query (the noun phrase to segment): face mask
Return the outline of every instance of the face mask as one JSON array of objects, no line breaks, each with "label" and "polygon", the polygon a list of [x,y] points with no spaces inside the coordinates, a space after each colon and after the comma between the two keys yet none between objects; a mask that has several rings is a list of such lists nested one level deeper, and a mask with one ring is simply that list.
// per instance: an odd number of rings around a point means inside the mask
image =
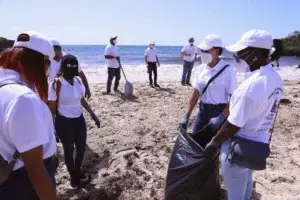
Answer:
[{"label": "face mask", "polygon": [[150,45],[150,48],[153,49],[155,47],[152,45]]},{"label": "face mask", "polygon": [[113,40],[113,42],[116,46],[117,43],[117,40]]},{"label": "face mask", "polygon": [[201,55],[201,60],[203,64],[209,64],[212,60],[212,55],[211,54],[202,52]]},{"label": "face mask", "polygon": [[245,73],[250,72],[250,70],[249,65],[244,61],[246,60],[240,59],[239,58],[239,63],[235,58],[233,65],[234,63],[234,65],[236,68],[237,72],[241,73]]},{"label": "face mask", "polygon": [[189,42],[190,46],[193,46],[193,42]]}]

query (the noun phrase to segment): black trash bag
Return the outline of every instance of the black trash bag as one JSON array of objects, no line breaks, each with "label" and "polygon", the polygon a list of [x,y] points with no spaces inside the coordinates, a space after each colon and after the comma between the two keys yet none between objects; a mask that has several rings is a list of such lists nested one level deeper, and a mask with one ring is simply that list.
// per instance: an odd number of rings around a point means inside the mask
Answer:
[{"label": "black trash bag", "polygon": [[204,155],[204,147],[210,140],[213,137],[211,131],[207,128],[202,129],[194,140],[194,138],[182,128],[177,138],[170,160],[166,179],[165,196],[165,200],[219,200],[221,197],[221,191],[219,169],[219,149],[210,159]]}]

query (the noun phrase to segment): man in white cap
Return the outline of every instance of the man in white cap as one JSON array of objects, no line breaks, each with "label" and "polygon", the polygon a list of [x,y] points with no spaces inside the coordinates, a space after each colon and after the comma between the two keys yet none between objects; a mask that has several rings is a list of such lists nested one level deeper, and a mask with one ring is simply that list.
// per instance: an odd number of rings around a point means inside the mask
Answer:
[{"label": "man in white cap", "polygon": [[[51,82],[59,75],[61,62],[62,57],[64,56],[62,51],[62,47],[59,41],[55,39],[51,39],[55,55],[54,56],[51,60],[51,64],[49,70],[48,82],[50,83]],[[79,64],[78,71],[79,75],[82,80],[83,84],[85,87],[86,88],[85,97],[90,98],[91,96],[91,94],[88,82],[86,77]]]},{"label": "man in white cap", "polygon": [[112,81],[115,77],[114,90],[116,93],[118,90],[119,82],[121,78],[120,63],[119,51],[116,45],[117,43],[117,36],[114,36],[110,38],[110,43],[106,46],[104,54],[105,58],[107,61],[108,71],[107,88],[106,92],[108,95],[111,91],[111,90]]},{"label": "man in white cap", "polygon": [[240,200],[242,199],[249,200],[252,192],[252,174],[253,170],[263,170],[266,166],[266,160],[270,153],[270,144],[271,135],[270,130],[275,121],[279,104],[283,91],[283,81],[279,74],[273,69],[269,58],[270,52],[273,42],[272,36],[267,31],[261,30],[252,30],[245,33],[237,43],[228,47],[228,50],[235,53],[234,65],[239,72],[246,73],[246,78],[239,86],[232,96],[230,102],[230,110],[228,119],[205,149],[206,154],[211,155],[222,143],[220,156],[221,168],[225,186],[227,190],[228,199],[235,200]]},{"label": "man in white cap", "polygon": [[149,83],[152,88],[153,86],[152,72],[153,72],[154,76],[154,87],[160,87],[157,83],[157,65],[160,66],[160,65],[157,52],[155,48],[155,43],[153,40],[149,45],[149,49],[148,47],[145,51],[144,57],[145,55],[145,62],[148,69],[149,77]]},{"label": "man in white cap", "polygon": [[183,57],[184,62],[183,69],[182,79],[181,81],[182,85],[187,85],[191,86],[190,81],[190,79],[192,71],[194,64],[195,59],[196,61],[197,53],[197,49],[195,45],[194,47],[194,41],[195,41],[193,37],[189,38],[189,45],[184,46],[182,50],[181,49],[181,54]]}]

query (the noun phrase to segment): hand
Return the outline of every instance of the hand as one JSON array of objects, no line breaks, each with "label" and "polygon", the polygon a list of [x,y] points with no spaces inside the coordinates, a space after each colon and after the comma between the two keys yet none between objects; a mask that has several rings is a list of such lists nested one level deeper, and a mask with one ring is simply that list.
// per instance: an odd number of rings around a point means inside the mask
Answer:
[{"label": "hand", "polygon": [[180,124],[181,127],[186,130],[189,122],[189,116],[186,112],[184,115],[184,117]]},{"label": "hand", "polygon": [[221,143],[216,141],[215,142],[215,138],[211,138],[213,139],[206,145],[205,150],[205,154],[207,157],[211,157],[214,156],[215,153],[218,148],[220,147]]},{"label": "hand", "polygon": [[100,129],[100,121],[94,113],[92,114],[91,115],[91,116],[95,123],[98,129],[99,127]]},{"label": "hand", "polygon": [[222,114],[218,115],[217,117],[211,118],[209,121],[209,125],[208,123],[209,127],[213,130],[211,131],[216,131],[222,126],[226,119],[224,115]]},{"label": "hand", "polygon": [[87,88],[85,92],[85,98],[89,99],[91,97],[91,93],[89,88]]}]

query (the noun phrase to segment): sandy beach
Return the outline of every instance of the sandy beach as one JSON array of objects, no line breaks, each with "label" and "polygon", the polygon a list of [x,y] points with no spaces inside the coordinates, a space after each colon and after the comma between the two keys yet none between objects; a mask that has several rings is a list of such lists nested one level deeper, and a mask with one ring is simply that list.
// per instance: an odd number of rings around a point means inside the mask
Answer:
[{"label": "sandy beach", "polygon": [[[163,200],[164,192],[164,184],[168,162],[174,143],[174,139],[178,132],[178,124],[181,119],[186,108],[191,89],[190,87],[182,87],[179,82],[182,67],[174,68],[163,66],[159,71],[159,76],[161,88],[157,89],[148,87],[146,68],[125,69],[130,80],[134,80],[134,92],[135,98],[125,101],[121,94],[101,95],[105,91],[106,69],[85,69],[90,81],[93,97],[88,101],[101,120],[101,128],[97,129],[87,114],[85,113],[88,129],[88,136],[86,154],[83,165],[83,170],[91,175],[92,182],[82,189],[74,190],[69,186],[69,177],[64,162],[61,144],[58,151],[60,162],[57,174],[57,192],[60,200],[146,200]],[[300,86],[297,80],[300,69],[293,68],[290,75],[281,73],[285,80],[284,95],[285,101],[281,104],[272,140],[272,153],[268,161],[267,170],[254,173],[255,191],[252,199],[271,200],[300,200],[300,194],[299,188],[300,182],[300,159],[299,155],[300,141],[300,132],[299,128],[300,122]],[[194,121],[197,108],[195,108],[190,125],[190,129]],[[199,70],[196,66],[194,74]],[[124,84],[123,79],[121,85],[122,90]],[[240,75],[239,80],[243,79]]]}]

